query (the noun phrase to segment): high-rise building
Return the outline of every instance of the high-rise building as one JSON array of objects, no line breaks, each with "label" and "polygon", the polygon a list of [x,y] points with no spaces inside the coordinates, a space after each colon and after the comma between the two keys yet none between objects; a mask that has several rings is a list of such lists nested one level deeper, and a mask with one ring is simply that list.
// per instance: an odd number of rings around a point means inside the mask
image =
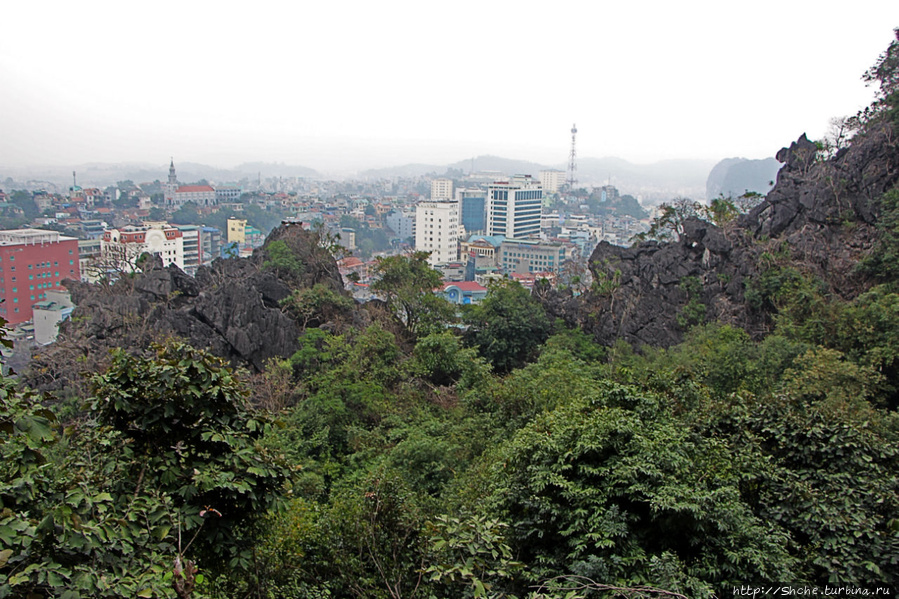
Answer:
[{"label": "high-rise building", "polygon": [[558,193],[559,189],[566,184],[566,172],[561,170],[553,169],[548,170],[543,170],[539,172],[540,181],[545,193],[552,194]]},{"label": "high-rise building", "polygon": [[499,235],[519,239],[539,235],[543,195],[543,188],[529,175],[515,175],[508,181],[498,181],[488,185],[487,198],[487,234],[493,236]]},{"label": "high-rise building", "polygon": [[0,230],[0,299],[0,314],[12,326],[32,319],[33,313],[32,306],[36,303],[45,300],[47,291],[61,287],[61,282],[67,279],[80,280],[78,239],[62,236],[59,232],[35,229]]},{"label": "high-rise building", "polygon": [[385,219],[388,227],[403,241],[411,237],[414,242],[415,220],[414,213],[410,216],[399,210],[393,210]]},{"label": "high-rise building", "polygon": [[174,225],[182,233],[184,261],[183,271],[193,277],[196,273],[198,268],[203,262],[203,258],[201,238],[201,227],[193,225]]},{"label": "high-rise building", "polygon": [[487,227],[486,210],[486,191],[477,189],[458,189],[456,192],[456,199],[459,203],[461,212],[461,221],[466,233],[485,232]]},{"label": "high-rise building", "polygon": [[211,264],[214,259],[220,257],[222,244],[222,233],[218,228],[210,226],[202,226],[200,231],[201,247],[201,256],[202,264],[207,265]]},{"label": "high-rise building", "polygon": [[444,264],[458,259],[459,225],[459,204],[455,201],[426,201],[418,204],[416,208],[415,250],[431,252],[428,261],[431,265]]},{"label": "high-rise building", "polygon": [[431,180],[431,201],[448,200],[453,200],[453,181],[450,179],[440,178]]}]

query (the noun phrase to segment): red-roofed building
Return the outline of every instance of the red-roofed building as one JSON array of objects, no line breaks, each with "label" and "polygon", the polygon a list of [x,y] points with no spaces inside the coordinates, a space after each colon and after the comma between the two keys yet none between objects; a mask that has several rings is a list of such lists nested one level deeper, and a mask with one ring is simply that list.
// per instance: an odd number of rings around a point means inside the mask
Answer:
[{"label": "red-roofed building", "polygon": [[173,207],[181,207],[186,203],[191,202],[200,207],[211,206],[216,204],[216,196],[215,189],[208,185],[188,185],[184,186],[180,186],[175,190]]},{"label": "red-roofed building", "polygon": [[188,202],[192,202],[199,207],[209,206],[213,206],[217,204],[217,198],[215,189],[211,186],[207,185],[179,185],[176,175],[173,160],[170,165],[168,180],[164,187],[164,202],[168,207],[179,208]]},{"label": "red-roofed building", "polygon": [[369,272],[368,265],[358,258],[353,256],[348,256],[337,261],[339,271],[341,275],[345,280],[350,273],[355,273],[358,277],[358,281],[367,281],[369,277]]}]

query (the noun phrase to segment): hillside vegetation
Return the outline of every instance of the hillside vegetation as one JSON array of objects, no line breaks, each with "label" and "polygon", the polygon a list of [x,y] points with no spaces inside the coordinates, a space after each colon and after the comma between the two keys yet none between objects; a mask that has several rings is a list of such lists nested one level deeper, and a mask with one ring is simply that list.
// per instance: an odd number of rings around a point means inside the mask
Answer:
[{"label": "hillside vegetation", "polygon": [[867,75],[881,87],[874,105],[854,119],[854,138],[830,154],[804,138],[778,155],[785,164],[768,198],[741,217],[729,209],[657,223],[657,238],[626,249],[601,245],[593,256],[594,288],[580,295],[539,285],[532,293],[509,281],[495,286],[484,301],[459,313],[431,292],[439,278],[420,253],[380,261],[380,301],[357,305],[341,291],[328,236],[285,225],[251,259],[219,262],[192,280],[157,266],[108,288],[79,288],[79,307],[56,347],[37,357],[19,386],[6,379],[0,389],[0,597],[258,597],[273,598],[588,597],[730,597],[734,587],[762,582],[893,588],[899,583],[899,153],[899,37]]}]

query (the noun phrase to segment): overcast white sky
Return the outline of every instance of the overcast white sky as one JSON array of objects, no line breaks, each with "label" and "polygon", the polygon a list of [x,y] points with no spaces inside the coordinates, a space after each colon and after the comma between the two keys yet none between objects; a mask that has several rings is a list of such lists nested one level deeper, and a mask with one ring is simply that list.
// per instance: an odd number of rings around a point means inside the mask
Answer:
[{"label": "overcast white sky", "polygon": [[50,0],[6,2],[0,39],[0,165],[142,161],[156,163],[196,161],[226,167],[245,161],[275,161],[334,170],[417,162],[451,162],[486,153],[563,165],[567,160],[572,122],[577,124],[579,157],[616,156],[639,163],[671,158],[768,157],[803,133],[821,138],[831,117],[853,114],[874,97],[859,78],[889,44],[899,20],[897,0],[661,1],[533,1],[255,0],[251,2]]}]

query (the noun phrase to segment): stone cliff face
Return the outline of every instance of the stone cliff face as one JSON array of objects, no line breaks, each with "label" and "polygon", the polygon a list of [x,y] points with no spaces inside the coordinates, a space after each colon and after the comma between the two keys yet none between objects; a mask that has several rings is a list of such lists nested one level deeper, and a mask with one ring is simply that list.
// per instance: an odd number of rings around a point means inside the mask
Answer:
[{"label": "stone cliff face", "polygon": [[596,283],[591,291],[579,297],[560,292],[545,291],[541,296],[550,313],[592,333],[599,342],[610,344],[620,337],[636,346],[646,344],[665,347],[680,342],[691,317],[704,305],[704,319],[738,325],[757,337],[770,328],[770,315],[751,309],[745,301],[746,285],[761,272],[764,252],[788,254],[792,264],[826,282],[834,293],[850,299],[869,285],[855,268],[859,260],[872,248],[876,238],[876,199],[899,182],[899,146],[891,129],[884,125],[870,129],[828,161],[819,160],[816,146],[804,136],[776,155],[783,164],[773,189],[759,206],[722,228],[697,219],[685,220],[677,241],[668,243],[646,242],[627,248],[600,243],[589,260]]},{"label": "stone cliff face", "polygon": [[322,283],[341,291],[343,286],[335,261],[320,245],[316,234],[290,225],[277,228],[269,237],[267,244],[275,240],[284,240],[302,261],[303,270],[288,277],[279,277],[273,269],[265,268],[265,248],[259,249],[248,259],[217,259],[210,267],[201,267],[194,279],[175,267],[163,268],[159,262],[129,281],[121,281],[111,288],[79,283],[68,284],[77,307],[70,321],[62,325],[59,341],[37,355],[27,377],[32,385],[45,390],[59,389],[74,378],[70,366],[78,357],[83,362],[102,362],[107,350],[116,347],[143,349],[151,342],[169,336],[181,337],[197,348],[205,348],[236,365],[260,372],[269,358],[289,356],[297,349],[300,327],[278,304],[297,287]]}]

